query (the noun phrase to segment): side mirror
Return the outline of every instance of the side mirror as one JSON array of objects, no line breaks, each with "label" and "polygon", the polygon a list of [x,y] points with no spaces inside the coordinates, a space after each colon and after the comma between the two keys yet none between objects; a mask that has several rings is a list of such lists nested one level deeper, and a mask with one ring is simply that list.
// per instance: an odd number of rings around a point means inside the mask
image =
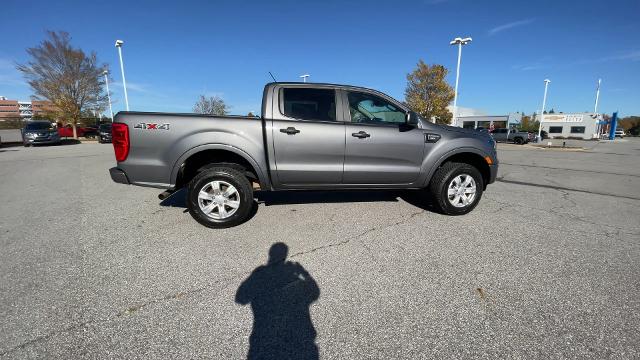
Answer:
[{"label": "side mirror", "polygon": [[416,113],[412,111],[408,111],[406,115],[406,123],[409,125],[418,125],[419,121],[419,117],[418,117],[417,113]]}]

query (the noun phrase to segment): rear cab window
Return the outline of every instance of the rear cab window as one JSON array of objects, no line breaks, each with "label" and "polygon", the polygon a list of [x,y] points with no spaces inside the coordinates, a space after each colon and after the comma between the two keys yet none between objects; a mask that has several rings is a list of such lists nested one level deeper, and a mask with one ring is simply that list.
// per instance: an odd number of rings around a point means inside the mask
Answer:
[{"label": "rear cab window", "polygon": [[281,95],[280,112],[285,116],[291,119],[313,121],[336,121],[336,91],[332,89],[298,88],[293,87],[291,88],[282,88]]}]

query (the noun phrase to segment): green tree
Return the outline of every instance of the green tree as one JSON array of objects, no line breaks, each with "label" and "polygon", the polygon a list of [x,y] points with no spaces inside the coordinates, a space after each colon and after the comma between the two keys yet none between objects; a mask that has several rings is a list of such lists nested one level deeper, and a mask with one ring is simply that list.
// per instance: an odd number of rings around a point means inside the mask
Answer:
[{"label": "green tree", "polygon": [[452,116],[451,112],[447,109],[448,104],[454,99],[454,90],[445,80],[448,71],[444,66],[437,64],[427,65],[420,59],[415,70],[407,75],[407,86],[405,92],[405,101],[409,108],[414,111],[427,120],[431,120],[435,119],[436,123],[443,124],[447,124],[451,122]]},{"label": "green tree", "polygon": [[533,117],[528,115],[524,115],[522,118],[520,128],[522,131],[533,132],[537,132],[539,127],[539,123],[537,120],[533,120]]},{"label": "green tree", "polygon": [[37,46],[26,50],[31,59],[26,63],[17,65],[17,69],[22,72],[37,97],[47,99],[55,105],[57,117],[72,125],[74,138],[77,138],[77,124],[85,111],[99,107],[106,101],[107,95],[103,93],[104,79],[102,74],[107,65],[98,66],[95,52],[87,54],[81,49],[72,47],[70,35],[65,32],[59,32],[47,31],[47,38]]},{"label": "green tree", "polygon": [[199,98],[194,106],[193,110],[195,113],[213,115],[227,115],[229,108],[227,104],[221,98],[217,96],[209,97],[208,98],[201,94]]}]

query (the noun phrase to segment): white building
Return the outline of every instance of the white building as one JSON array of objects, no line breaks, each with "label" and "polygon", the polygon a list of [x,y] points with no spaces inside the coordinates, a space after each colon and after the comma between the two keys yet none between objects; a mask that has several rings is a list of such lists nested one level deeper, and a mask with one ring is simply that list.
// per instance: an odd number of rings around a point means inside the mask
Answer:
[{"label": "white building", "polygon": [[542,117],[542,129],[548,133],[549,138],[577,138],[586,140],[591,139],[598,138],[598,121],[602,120],[602,115],[593,113],[561,113],[557,114],[544,114]]},{"label": "white building", "polygon": [[518,113],[511,113],[506,115],[479,115],[463,116],[465,115],[458,116],[453,126],[455,126],[474,129],[480,127],[487,129],[492,127],[497,128],[516,127],[520,125],[522,117],[522,114]]}]

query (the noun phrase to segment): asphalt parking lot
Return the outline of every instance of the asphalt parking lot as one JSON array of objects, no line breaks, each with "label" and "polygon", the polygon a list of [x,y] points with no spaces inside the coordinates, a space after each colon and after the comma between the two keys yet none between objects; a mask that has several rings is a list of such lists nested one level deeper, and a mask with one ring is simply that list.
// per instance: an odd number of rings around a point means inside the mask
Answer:
[{"label": "asphalt parking lot", "polygon": [[[417,206],[408,194],[374,192],[277,194],[261,195],[259,208],[251,221],[232,229],[214,230],[198,225],[185,211],[179,196],[160,202],[157,197],[161,190],[119,185],[111,182],[107,170],[114,162],[111,146],[92,143],[38,148],[0,147],[0,358],[246,358],[252,331],[255,349],[312,357],[316,347],[322,359],[374,358],[640,358],[640,138],[613,142],[583,142],[587,150],[556,150],[501,144],[499,181],[489,187],[475,211],[463,217],[448,217],[430,211],[428,206]],[[253,270],[266,263],[271,246],[279,242],[286,244],[289,264],[266,278]],[[286,247],[276,247],[281,256]]]}]

